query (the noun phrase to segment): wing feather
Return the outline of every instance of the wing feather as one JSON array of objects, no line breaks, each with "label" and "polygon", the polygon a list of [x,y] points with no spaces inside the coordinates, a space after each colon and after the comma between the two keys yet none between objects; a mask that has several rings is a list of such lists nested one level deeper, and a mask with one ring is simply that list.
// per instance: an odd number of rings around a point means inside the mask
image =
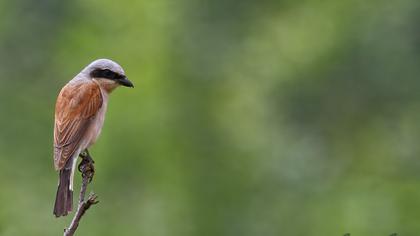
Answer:
[{"label": "wing feather", "polygon": [[61,91],[57,99],[55,114],[54,143],[54,164],[56,169],[59,170],[63,168],[70,157],[76,152],[80,145],[82,140],[90,126],[91,122],[101,107],[103,101],[101,91],[98,85],[93,82],[83,82],[76,84],[67,84]]}]

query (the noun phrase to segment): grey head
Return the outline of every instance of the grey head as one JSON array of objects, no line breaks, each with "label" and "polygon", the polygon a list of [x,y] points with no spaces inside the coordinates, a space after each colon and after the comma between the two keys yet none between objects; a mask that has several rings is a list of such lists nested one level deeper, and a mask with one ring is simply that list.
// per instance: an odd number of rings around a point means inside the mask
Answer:
[{"label": "grey head", "polygon": [[134,87],[131,81],[128,80],[123,69],[120,65],[113,61],[109,59],[98,59],[89,64],[89,65],[82,70],[81,74],[82,74],[86,77],[90,78],[105,79],[111,80],[123,86],[130,87]]}]

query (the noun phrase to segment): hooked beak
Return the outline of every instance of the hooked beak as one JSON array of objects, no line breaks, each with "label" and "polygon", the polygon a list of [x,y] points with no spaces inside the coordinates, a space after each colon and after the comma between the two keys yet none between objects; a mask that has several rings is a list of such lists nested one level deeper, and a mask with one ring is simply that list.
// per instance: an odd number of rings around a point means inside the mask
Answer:
[{"label": "hooked beak", "polygon": [[128,87],[134,88],[134,87],[133,83],[129,80],[128,81],[127,77],[122,77],[124,78],[118,79],[118,83],[123,86]]}]

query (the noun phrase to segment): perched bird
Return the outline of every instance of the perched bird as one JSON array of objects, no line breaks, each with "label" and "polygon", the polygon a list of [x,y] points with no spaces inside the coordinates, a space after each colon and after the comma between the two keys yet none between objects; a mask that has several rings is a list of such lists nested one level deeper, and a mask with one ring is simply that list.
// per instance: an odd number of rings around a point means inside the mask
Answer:
[{"label": "perched bird", "polygon": [[73,198],[73,179],[78,157],[83,152],[88,153],[88,149],[97,139],[101,131],[104,121],[109,95],[115,88],[121,85],[127,87],[134,87],[132,83],[128,80],[122,67],[112,60],[106,59],[99,59],[94,61],[86,67],[77,75],[63,87],[57,98],[55,110],[54,143],[54,165],[56,170],[59,171],[59,181],[53,213],[56,217],[65,216],[72,210]]}]

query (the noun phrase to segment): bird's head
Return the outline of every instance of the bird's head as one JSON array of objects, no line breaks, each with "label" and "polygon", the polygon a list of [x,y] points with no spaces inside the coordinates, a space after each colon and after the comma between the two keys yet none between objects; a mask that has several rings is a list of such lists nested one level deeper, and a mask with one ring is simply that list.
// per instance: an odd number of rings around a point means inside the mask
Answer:
[{"label": "bird's head", "polygon": [[82,72],[87,75],[91,79],[97,81],[99,85],[108,90],[109,92],[121,85],[127,87],[134,87],[133,83],[129,80],[127,78],[123,69],[120,65],[113,61],[108,59],[99,59],[94,61],[85,68]]}]

